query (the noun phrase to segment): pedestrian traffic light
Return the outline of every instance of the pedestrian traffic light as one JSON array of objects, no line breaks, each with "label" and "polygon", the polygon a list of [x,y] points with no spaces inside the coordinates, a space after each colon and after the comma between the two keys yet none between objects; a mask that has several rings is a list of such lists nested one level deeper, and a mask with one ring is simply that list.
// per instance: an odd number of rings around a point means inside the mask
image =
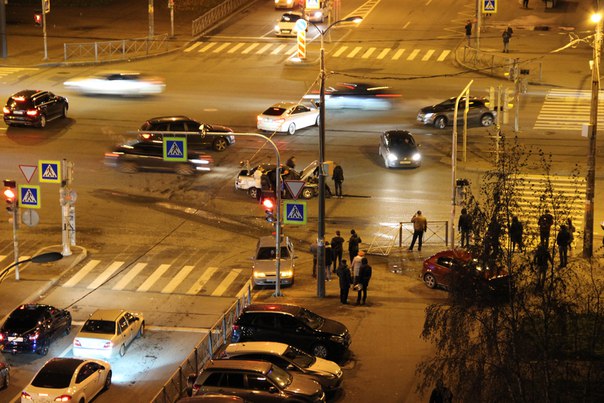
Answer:
[{"label": "pedestrian traffic light", "polygon": [[276,222],[275,213],[276,200],[273,192],[264,192],[261,198],[261,203],[265,211],[265,219],[270,223]]},{"label": "pedestrian traffic light", "polygon": [[15,180],[11,180],[5,179],[3,182],[5,188],[3,194],[5,198],[7,211],[12,212],[14,211],[17,205],[17,193],[16,184]]},{"label": "pedestrian traffic light", "polygon": [[41,26],[43,21],[42,12],[37,11],[35,12],[34,13],[34,22],[36,26]]}]

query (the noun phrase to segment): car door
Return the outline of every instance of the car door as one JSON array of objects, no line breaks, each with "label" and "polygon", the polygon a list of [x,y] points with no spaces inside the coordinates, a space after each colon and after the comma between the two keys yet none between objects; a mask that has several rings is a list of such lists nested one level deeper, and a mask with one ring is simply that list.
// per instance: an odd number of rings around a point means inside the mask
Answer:
[{"label": "car door", "polygon": [[140,320],[138,320],[135,316],[128,312],[126,312],[124,316],[128,322],[129,333],[129,337],[128,344],[130,344],[136,337],[140,328],[141,324]]},{"label": "car door", "polygon": [[271,388],[275,388],[279,390],[276,386],[272,384],[267,377],[262,374],[250,373],[246,373],[246,383],[248,392],[245,397],[248,401],[260,403],[269,402],[282,402],[285,400],[282,393],[277,393],[271,392]]},{"label": "car door", "polygon": [[99,366],[91,361],[81,366],[76,376],[75,385],[80,392],[79,398],[85,395],[85,400],[90,400],[100,391],[101,385],[103,385],[101,378],[101,372]]},{"label": "car door", "polygon": [[200,131],[200,125],[197,121],[188,120],[186,123],[186,131],[190,132],[194,132],[197,134],[187,134],[187,143],[189,148],[193,150],[197,150],[209,148],[211,146],[214,136],[210,135],[203,135]]},{"label": "car door", "polygon": [[481,102],[477,100],[470,100],[469,104],[468,121],[474,123],[479,121],[482,113],[482,102]]},{"label": "car door", "polygon": [[118,322],[118,342],[116,346],[118,351],[123,343],[127,347],[129,343],[131,338],[131,329],[125,316],[123,315],[119,317]]},{"label": "car door", "polygon": [[55,95],[56,94],[50,93],[48,95],[48,104],[49,114],[54,117],[59,116],[62,112],[62,102],[60,102],[60,98]]},{"label": "car door", "polygon": [[306,351],[310,351],[310,348],[314,342],[313,331],[298,319],[288,314],[282,314],[278,316],[277,323],[278,328],[283,336],[281,342],[294,346]]},{"label": "car door", "polygon": [[273,341],[282,342],[284,338],[277,325],[276,313],[270,312],[258,312],[252,319],[249,330],[245,332],[245,340],[250,341]]},{"label": "car door", "polygon": [[301,128],[310,126],[314,124],[316,119],[315,115],[311,109],[303,105],[296,105],[294,109],[293,113],[296,119],[296,125]]},{"label": "car door", "polygon": [[45,317],[49,324],[49,337],[54,338],[58,336],[66,326],[64,318],[63,319],[61,313],[59,310],[49,307],[45,313]]}]

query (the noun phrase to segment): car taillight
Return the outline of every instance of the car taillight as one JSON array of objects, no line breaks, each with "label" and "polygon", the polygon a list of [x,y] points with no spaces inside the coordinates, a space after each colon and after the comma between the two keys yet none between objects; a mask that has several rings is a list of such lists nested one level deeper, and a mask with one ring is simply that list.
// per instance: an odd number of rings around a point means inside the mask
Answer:
[{"label": "car taillight", "polygon": [[31,110],[27,110],[26,114],[29,116],[37,116],[39,112],[38,111],[37,109],[29,109]]},{"label": "car taillight", "polygon": [[54,401],[59,402],[64,402],[71,401],[72,397],[73,396],[67,395],[62,395],[55,398]]},{"label": "car taillight", "polygon": [[79,339],[74,339],[73,345],[77,347],[81,347],[81,341],[80,343]]},{"label": "car taillight", "polygon": [[195,396],[197,394],[201,387],[202,386],[198,384],[194,384],[192,388],[192,395]]},{"label": "car taillight", "polygon": [[3,108],[3,113],[6,114],[10,114],[11,112],[9,108],[5,106]]},{"label": "car taillight", "polygon": [[4,341],[5,339],[5,337],[3,333],[0,333],[0,342]]},{"label": "car taillight", "polygon": [[30,394],[24,391],[22,391],[21,396],[24,399],[28,400],[32,400],[32,398]]},{"label": "car taillight", "polygon": [[106,342],[103,346],[104,349],[111,349],[113,347],[113,343],[110,341],[108,342]]},{"label": "car taillight", "polygon": [[141,134],[142,139],[146,140],[150,140],[152,137],[152,135],[147,133],[142,133],[144,134]]},{"label": "car taillight", "polygon": [[38,339],[40,334],[38,333],[40,332],[36,332],[32,334],[28,336],[28,337],[30,341],[34,341]]},{"label": "car taillight", "polygon": [[111,152],[107,152],[106,154],[105,152],[105,157],[110,158],[118,158],[119,154],[120,155],[119,153]]}]

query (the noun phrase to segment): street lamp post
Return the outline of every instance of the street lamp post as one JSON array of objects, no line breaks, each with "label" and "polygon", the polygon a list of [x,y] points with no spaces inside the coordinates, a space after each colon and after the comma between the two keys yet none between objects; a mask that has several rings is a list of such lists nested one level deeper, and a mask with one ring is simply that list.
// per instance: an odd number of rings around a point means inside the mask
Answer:
[{"label": "street lamp post", "polygon": [[320,37],[320,87],[319,110],[319,177],[318,185],[319,189],[318,222],[317,249],[317,296],[321,298],[325,296],[325,193],[325,179],[326,173],[324,168],[325,160],[325,83],[326,75],[324,57],[324,36],[331,28],[337,24],[345,22],[354,22],[357,24],[362,21],[362,17],[358,16],[351,16],[331,23],[326,29],[322,30],[313,22],[311,23],[319,33]]},{"label": "street lamp post", "polygon": [[37,263],[46,263],[56,261],[62,259],[63,255],[59,252],[49,252],[34,256],[30,258],[19,261],[16,261],[3,270],[0,274],[0,284],[4,279],[4,278],[9,271],[14,267],[24,263],[30,262]]}]

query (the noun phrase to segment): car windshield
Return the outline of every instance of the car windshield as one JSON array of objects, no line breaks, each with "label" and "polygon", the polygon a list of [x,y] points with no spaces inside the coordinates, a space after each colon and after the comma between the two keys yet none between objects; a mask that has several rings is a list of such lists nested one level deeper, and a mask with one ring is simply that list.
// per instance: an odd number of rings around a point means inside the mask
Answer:
[{"label": "car windshield", "polygon": [[62,389],[67,388],[70,384],[73,374],[69,368],[62,368],[52,365],[54,366],[46,366],[40,370],[40,371],[32,381],[31,385],[36,387],[43,388]]},{"label": "car windshield", "polygon": [[316,358],[294,347],[290,346],[286,350],[283,355],[287,358],[292,361],[300,367],[303,368],[307,368],[314,364],[316,360]]},{"label": "car windshield", "polygon": [[26,332],[36,327],[43,319],[42,315],[40,313],[33,311],[20,309],[13,312],[5,322],[4,328],[9,329],[13,331],[20,332]]},{"label": "car windshield", "polygon": [[403,146],[412,147],[414,144],[413,140],[410,136],[406,135],[399,135],[393,134],[395,135],[390,135],[390,142],[394,145],[399,145]]},{"label": "car windshield", "polygon": [[277,107],[271,107],[269,108],[263,112],[264,115],[273,116],[280,116],[284,114],[286,110],[285,108]]},{"label": "car windshield", "polygon": [[82,332],[96,333],[101,334],[115,334],[116,322],[112,321],[98,320],[87,320],[82,328]]},{"label": "car windshield", "polygon": [[[276,248],[274,247],[261,247],[258,252],[257,259],[258,260],[270,260],[275,259],[275,254]],[[281,249],[281,258],[289,258],[289,252],[286,246],[282,246]]]},{"label": "car windshield", "polygon": [[289,373],[275,365],[272,365],[271,368],[267,374],[267,377],[273,381],[276,384],[280,386],[280,388],[284,388],[288,386],[292,381],[292,377]]},{"label": "car windshield", "polygon": [[299,313],[298,317],[308,326],[313,329],[317,329],[323,326],[324,318],[306,309],[302,308]]},{"label": "car windshield", "polygon": [[303,17],[299,16],[301,15],[294,14],[284,13],[281,18],[281,22],[294,22]]}]

